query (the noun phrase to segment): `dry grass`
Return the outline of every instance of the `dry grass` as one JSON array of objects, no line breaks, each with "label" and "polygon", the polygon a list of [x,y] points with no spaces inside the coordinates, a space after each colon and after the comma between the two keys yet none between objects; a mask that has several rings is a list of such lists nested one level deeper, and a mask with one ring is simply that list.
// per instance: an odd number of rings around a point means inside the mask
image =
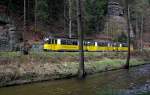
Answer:
[{"label": "dry grass", "polygon": [[[30,52],[30,54],[28,55],[24,55],[19,52],[0,52],[0,64],[8,64],[12,63],[10,64],[17,63],[21,64],[24,63],[51,63],[58,64],[68,62],[78,62],[79,60],[79,53],[77,52],[37,52],[39,53],[34,52]],[[100,61],[106,58],[109,59],[126,59],[127,53],[125,52],[86,52],[85,55],[85,61],[87,62],[96,61]],[[141,59],[148,61],[149,61],[150,53],[146,51],[142,52],[144,53],[136,52],[136,51],[131,53],[132,57],[132,58],[136,58]]]}]

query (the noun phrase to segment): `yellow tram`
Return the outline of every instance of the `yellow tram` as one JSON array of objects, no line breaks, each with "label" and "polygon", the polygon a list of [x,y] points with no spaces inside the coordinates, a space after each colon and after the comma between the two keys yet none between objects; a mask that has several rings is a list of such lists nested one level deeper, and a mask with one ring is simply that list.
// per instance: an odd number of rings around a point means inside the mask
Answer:
[{"label": "yellow tram", "polygon": [[[46,38],[44,42],[44,43],[43,49],[46,51],[78,51],[79,49],[79,41],[76,39],[72,39],[56,38]],[[128,49],[127,43],[114,42],[106,41],[95,41],[89,40],[85,40],[83,41],[84,47],[84,51],[127,51]],[[130,49],[133,50],[133,48]]]}]

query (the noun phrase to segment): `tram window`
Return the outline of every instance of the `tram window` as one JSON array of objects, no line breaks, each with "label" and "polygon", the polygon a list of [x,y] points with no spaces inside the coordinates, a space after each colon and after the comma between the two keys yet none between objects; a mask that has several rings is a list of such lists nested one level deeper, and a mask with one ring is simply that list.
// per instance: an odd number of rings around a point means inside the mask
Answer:
[{"label": "tram window", "polygon": [[67,41],[67,45],[72,45],[72,41],[68,40]]},{"label": "tram window", "polygon": [[51,39],[51,43],[52,45],[54,41],[52,40],[54,39]]},{"label": "tram window", "polygon": [[84,40],[83,45],[87,45],[87,41],[86,43]]},{"label": "tram window", "polygon": [[66,40],[61,40],[61,44],[66,45],[67,44]]},{"label": "tram window", "polygon": [[74,43],[72,41],[66,40],[61,40],[61,44],[66,45],[72,45]]},{"label": "tram window", "polygon": [[121,47],[121,43],[117,43],[117,47]]},{"label": "tram window", "polygon": [[108,43],[106,42],[98,42],[98,46],[108,46]]},{"label": "tram window", "polygon": [[79,43],[77,41],[72,41],[74,42],[71,44],[76,45]]},{"label": "tram window", "polygon": [[70,45],[71,43],[68,39],[67,41],[67,45]]},{"label": "tram window", "polygon": [[117,45],[117,43],[113,43],[113,47],[116,47]]},{"label": "tram window", "polygon": [[95,42],[93,42],[90,44],[95,46]]},{"label": "tram window", "polygon": [[67,45],[69,43],[66,39],[66,43],[65,44]]},{"label": "tram window", "polygon": [[95,42],[87,42],[87,45],[91,46],[94,45],[95,47]]},{"label": "tram window", "polygon": [[50,38],[50,43],[53,44],[53,40],[51,39]]},{"label": "tram window", "polygon": [[54,39],[52,39],[52,44],[54,44]]},{"label": "tram window", "polygon": [[50,39],[45,42],[46,43],[50,44],[50,43]]},{"label": "tram window", "polygon": [[98,46],[102,46],[102,42],[98,42]]},{"label": "tram window", "polygon": [[120,47],[120,43],[117,43],[117,46]]},{"label": "tram window", "polygon": [[57,39],[54,39],[54,44],[57,44]]},{"label": "tram window", "polygon": [[108,42],[106,42],[105,41],[104,46],[108,46]]},{"label": "tram window", "polygon": [[74,41],[72,40],[70,40],[69,43],[69,45],[74,45]]},{"label": "tram window", "polygon": [[128,45],[124,43],[123,42],[122,47],[127,47]]},{"label": "tram window", "polygon": [[49,39],[48,43],[51,44],[56,44],[57,42],[57,40],[55,39]]},{"label": "tram window", "polygon": [[90,42],[88,40],[87,45],[90,45]]},{"label": "tram window", "polygon": [[54,39],[54,44],[57,44],[57,40]]},{"label": "tram window", "polygon": [[118,43],[113,44],[117,47],[118,47]]},{"label": "tram window", "polygon": [[102,43],[100,42],[98,42],[98,46],[102,46]]},{"label": "tram window", "polygon": [[112,48],[113,44],[114,43],[109,43]]},{"label": "tram window", "polygon": [[45,42],[45,43],[50,44],[51,44],[51,39],[50,39]]}]

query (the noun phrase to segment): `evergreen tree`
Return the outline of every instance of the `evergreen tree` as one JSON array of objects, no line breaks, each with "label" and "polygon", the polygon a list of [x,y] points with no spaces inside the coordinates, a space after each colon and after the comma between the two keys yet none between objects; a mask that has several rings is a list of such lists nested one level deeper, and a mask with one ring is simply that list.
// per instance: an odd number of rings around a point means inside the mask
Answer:
[{"label": "evergreen tree", "polygon": [[101,30],[102,22],[104,16],[105,16],[107,8],[107,0],[86,0],[85,3],[86,14],[85,17],[86,18],[89,29],[87,30],[89,31],[92,32],[90,31],[99,32]]}]

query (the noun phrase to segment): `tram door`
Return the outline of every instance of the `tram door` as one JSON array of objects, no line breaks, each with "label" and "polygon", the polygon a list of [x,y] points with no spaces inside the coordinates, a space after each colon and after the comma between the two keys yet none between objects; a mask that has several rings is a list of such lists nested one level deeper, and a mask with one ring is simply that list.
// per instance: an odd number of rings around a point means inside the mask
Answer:
[{"label": "tram door", "polygon": [[57,40],[55,39],[50,39],[51,46],[50,46],[52,50],[56,50],[55,46],[57,45]]}]

